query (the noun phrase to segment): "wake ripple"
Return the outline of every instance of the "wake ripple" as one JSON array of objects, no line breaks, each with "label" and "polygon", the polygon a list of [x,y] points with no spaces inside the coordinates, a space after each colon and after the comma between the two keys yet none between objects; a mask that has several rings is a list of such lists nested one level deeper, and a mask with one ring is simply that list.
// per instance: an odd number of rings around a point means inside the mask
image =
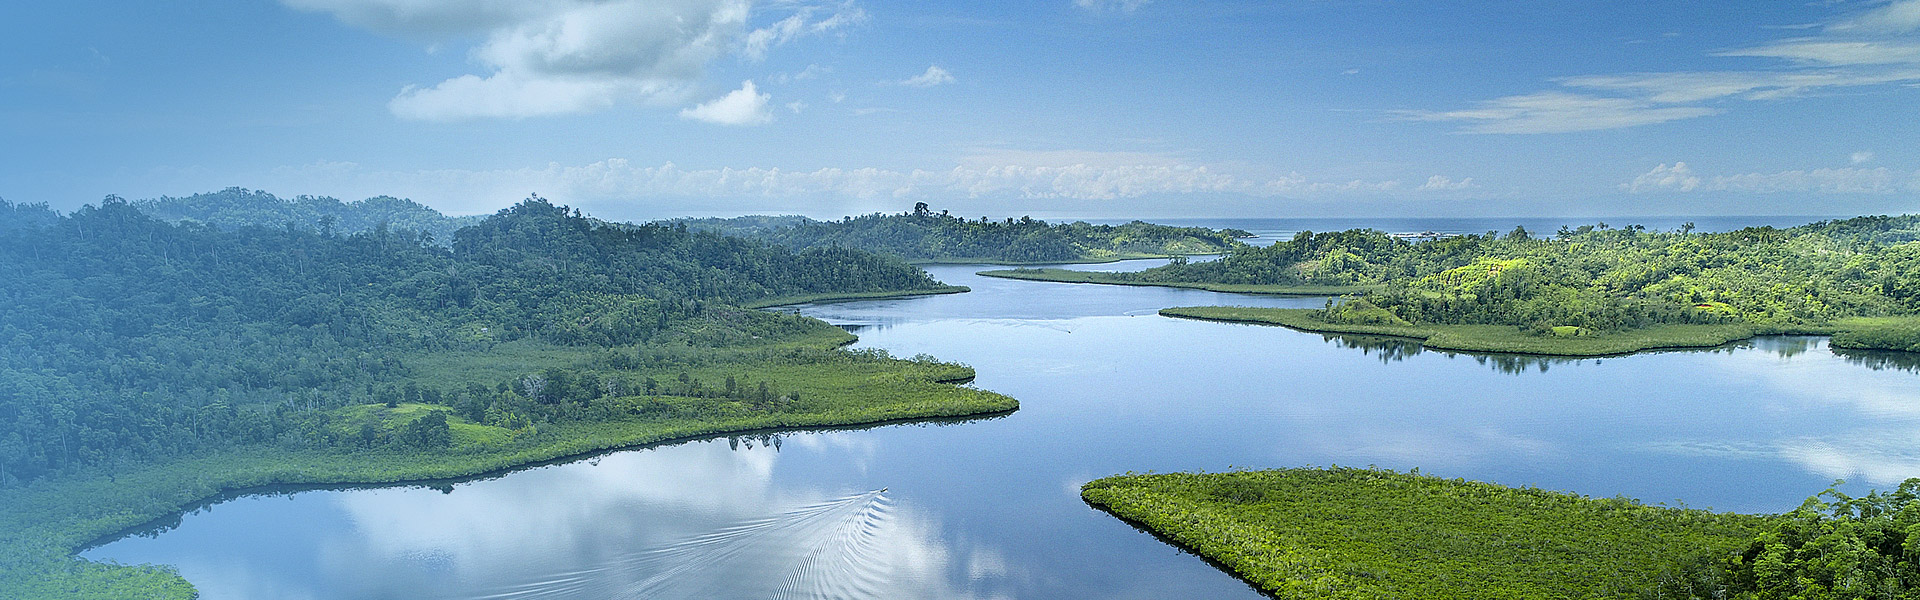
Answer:
[{"label": "wake ripple", "polygon": [[636,598],[761,598],[807,600],[879,598],[891,566],[881,538],[893,521],[892,504],[882,489],[795,508],[775,515],[751,520],[665,546],[621,554],[583,568],[545,574],[524,582],[470,597],[474,600],[542,600],[564,598],[622,599]]}]

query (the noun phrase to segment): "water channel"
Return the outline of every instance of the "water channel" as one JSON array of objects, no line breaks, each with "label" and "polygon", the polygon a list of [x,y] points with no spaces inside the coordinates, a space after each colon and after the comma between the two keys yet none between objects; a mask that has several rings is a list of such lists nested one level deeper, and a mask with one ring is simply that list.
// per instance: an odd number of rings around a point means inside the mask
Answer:
[{"label": "water channel", "polygon": [[[1172,289],[1026,282],[976,277],[983,266],[930,267],[942,281],[973,287],[969,294],[789,307],[853,330],[866,346],[906,356],[924,353],[976,367],[976,386],[1018,397],[1022,409],[988,420],[715,439],[625,451],[440,487],[411,486],[244,496],[184,515],[170,528],[89,549],[87,559],[174,565],[211,600],[266,598],[1170,598],[1258,598],[1245,584],[1079,501],[1076,488],[1091,478],[1125,472],[1366,464],[1498,483],[1744,512],[1783,512],[1842,477],[1848,490],[1891,487],[1920,469],[1920,381],[1914,361],[1897,354],[1835,354],[1821,337],[1773,337],[1715,349],[1578,360],[1436,352],[1395,340],[1329,337],[1284,329],[1159,318],[1156,308],[1187,305],[1319,306],[1324,300],[1245,296]],[[1082,269],[1138,269],[1157,261],[1130,261]]]}]

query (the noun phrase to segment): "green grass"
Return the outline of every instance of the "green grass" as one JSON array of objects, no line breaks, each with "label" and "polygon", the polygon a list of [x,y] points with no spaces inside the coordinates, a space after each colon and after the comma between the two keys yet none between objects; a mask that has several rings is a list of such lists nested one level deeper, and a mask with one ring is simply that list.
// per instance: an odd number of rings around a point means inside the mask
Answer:
[{"label": "green grass", "polygon": [[977,275],[1012,279],[1066,283],[1082,283],[1196,289],[1218,292],[1294,296],[1333,296],[1363,293],[1373,288],[1365,286],[1331,286],[1198,283],[1180,282],[1146,282],[1127,279],[1124,274],[1056,269],[1008,269],[983,271]]},{"label": "green grass", "polygon": [[833,293],[789,296],[762,300],[744,304],[743,308],[764,308],[795,304],[849,300],[863,300],[960,293],[969,292],[970,288],[963,286],[941,286],[943,287],[918,290],[879,292]]},{"label": "green grass", "polygon": [[1920,317],[1856,317],[1839,321],[1839,331],[1834,334],[1831,343],[1832,347],[1854,349],[1894,350],[1920,353]]},{"label": "green grass", "polygon": [[[1129,260],[1170,258],[1177,255],[1150,253],[1097,251],[1072,260],[1026,261],[1012,261],[982,258],[950,257],[907,260],[910,264],[925,265],[985,264],[990,265],[1013,266],[1055,265],[1062,264],[1103,264]],[[1212,256],[1218,253],[1187,253],[1178,256]]]},{"label": "green grass", "polygon": [[[442,450],[252,447],[116,468],[113,472],[58,477],[0,492],[0,598],[23,600],[82,598],[193,598],[192,585],[166,567],[107,565],[72,557],[81,548],[224,495],[264,486],[378,484],[466,478],[599,451],[745,431],[842,426],[996,414],[1017,409],[1017,402],[1005,396],[951,384],[973,377],[970,367],[927,360],[899,360],[866,353],[822,350],[840,343],[843,337],[810,331],[793,340],[771,340],[756,346],[706,353],[671,371],[712,382],[733,374],[768,383],[783,393],[797,392],[799,399],[780,406],[757,406],[729,398],[633,396],[597,400],[615,417],[601,421],[544,423],[517,431],[449,418],[454,445]],[[489,353],[457,353],[416,365],[419,373],[443,384],[465,380],[486,383],[548,366],[581,366],[600,350],[524,344],[501,344]],[[357,428],[364,422],[392,430],[428,411],[446,408],[405,402],[392,409],[380,404],[350,406],[334,410],[337,426]],[[813,346],[811,355],[799,352],[800,346]]]},{"label": "green grass", "polygon": [[1766,333],[1830,333],[1831,329],[1799,328],[1791,330],[1768,330],[1740,324],[1712,325],[1662,325],[1631,330],[1571,336],[1544,336],[1530,334],[1516,327],[1504,325],[1370,325],[1329,323],[1318,318],[1321,310],[1235,307],[1175,307],[1159,310],[1165,316],[1204,320],[1281,326],[1318,333],[1379,335],[1419,340],[1428,348],[1465,351],[1568,356],[1607,356],[1654,349],[1715,347]]},{"label": "green grass", "polygon": [[1095,480],[1081,487],[1085,501],[1208,559],[1265,592],[1287,599],[1356,599],[1407,598],[1475,600],[1565,598],[1632,598],[1702,556],[1723,556],[1741,548],[1769,522],[1764,517],[1647,506],[1625,499],[1595,499],[1571,494],[1369,469],[1331,468],[1200,474],[1131,474]]}]

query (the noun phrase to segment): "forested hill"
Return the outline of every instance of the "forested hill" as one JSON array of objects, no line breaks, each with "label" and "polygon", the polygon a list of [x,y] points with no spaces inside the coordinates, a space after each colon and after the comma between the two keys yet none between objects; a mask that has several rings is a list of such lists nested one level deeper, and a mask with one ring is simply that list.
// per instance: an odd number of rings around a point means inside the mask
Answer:
[{"label": "forested hill", "polygon": [[331,197],[299,196],[283,199],[266,192],[234,187],[215,192],[181,197],[162,197],[131,202],[135,208],[158,219],[171,222],[194,221],[229,229],[247,226],[282,227],[289,224],[312,231],[352,234],[371,231],[381,227],[429,234],[435,242],[444,245],[451,241],[455,231],[482,221],[486,216],[451,217],[411,200],[382,196],[347,203]]},{"label": "forested hill", "polygon": [[1266,248],[1241,247],[1219,261],[1166,266],[1127,276],[1133,282],[1375,286],[1377,290],[1326,315],[1329,321],[1359,324],[1508,324],[1544,331],[1550,328],[1625,329],[1661,323],[1736,323],[1787,327],[1827,323],[1843,317],[1910,315],[1920,310],[1920,215],[1863,217],[1782,229],[1764,227],[1717,233],[1647,231],[1639,227],[1584,226],[1541,237],[1519,228],[1500,236],[1492,232],[1430,242],[1411,242],[1368,230],[1302,234]]},{"label": "forested hill", "polygon": [[245,227],[229,230],[200,223],[164,223],[113,198],[63,217],[43,205],[0,204],[0,451],[0,489],[48,474],[245,444],[318,445],[341,443],[327,422],[329,409],[377,401],[410,380],[410,357],[430,352],[481,351],[508,340],[612,348],[644,343],[670,348],[725,346],[816,325],[795,317],[731,308],[732,304],[811,294],[922,290],[942,287],[923,271],[892,258],[851,250],[824,249],[795,252],[765,243],[673,227],[608,225],[536,198],[502,211],[455,235],[451,248],[430,243],[424,234],[390,228],[347,235],[291,228]]},{"label": "forested hill", "polygon": [[1029,218],[994,220],[968,220],[942,212],[934,213],[922,202],[911,212],[892,214],[878,213],[823,222],[799,217],[750,216],[727,219],[683,219],[672,221],[692,228],[764,240],[796,249],[843,247],[893,255],[914,262],[1060,263],[1193,254],[1217,254],[1241,244],[1235,238],[1251,236],[1248,232],[1197,227],[1173,227],[1136,221],[1122,225],[1094,225],[1082,222],[1055,224]]}]

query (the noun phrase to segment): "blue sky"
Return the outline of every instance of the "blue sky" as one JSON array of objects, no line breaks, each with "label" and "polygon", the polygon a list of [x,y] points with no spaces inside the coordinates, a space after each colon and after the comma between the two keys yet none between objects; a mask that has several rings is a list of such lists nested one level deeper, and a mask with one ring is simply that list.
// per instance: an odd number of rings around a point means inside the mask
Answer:
[{"label": "blue sky", "polygon": [[1920,212],[1920,0],[1799,2],[1570,2],[1050,0],[1007,2],[664,0],[275,0],[168,3],[80,0],[0,6],[0,198],[72,207],[113,193],[133,199],[241,186],[289,195],[406,196],[455,214],[493,211],[533,192],[616,219],[782,212],[824,216],[905,208],[919,200],[963,214],[1104,217],[1811,215]]}]

